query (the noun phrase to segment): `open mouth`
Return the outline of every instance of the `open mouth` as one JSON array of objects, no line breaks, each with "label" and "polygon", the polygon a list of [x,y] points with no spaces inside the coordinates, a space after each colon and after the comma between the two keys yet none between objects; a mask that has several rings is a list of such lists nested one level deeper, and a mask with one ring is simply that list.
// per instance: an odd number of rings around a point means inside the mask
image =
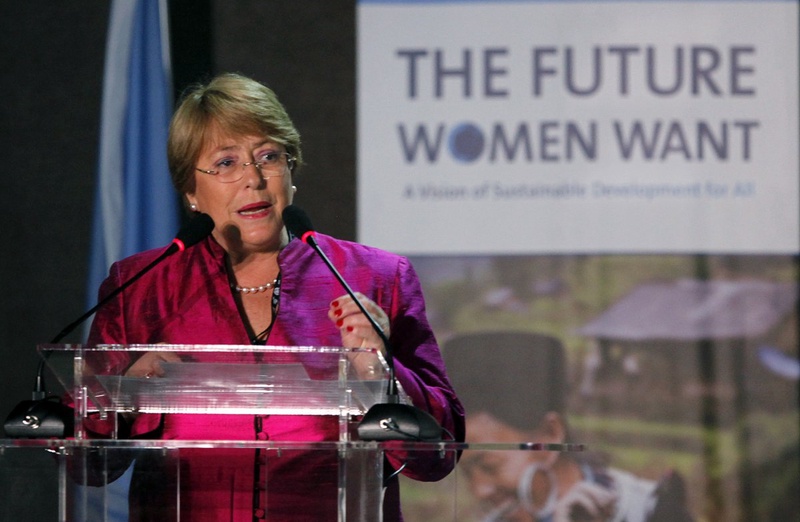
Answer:
[{"label": "open mouth", "polygon": [[259,216],[267,214],[270,210],[272,206],[270,203],[264,202],[260,202],[248,205],[247,205],[239,209],[237,213],[243,216],[248,217]]}]

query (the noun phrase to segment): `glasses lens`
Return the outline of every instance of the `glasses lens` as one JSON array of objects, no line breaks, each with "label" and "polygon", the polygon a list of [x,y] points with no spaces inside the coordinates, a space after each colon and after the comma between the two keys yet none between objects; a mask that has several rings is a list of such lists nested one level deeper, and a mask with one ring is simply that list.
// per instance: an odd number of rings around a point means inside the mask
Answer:
[{"label": "glasses lens", "polygon": [[286,164],[288,154],[275,152],[271,152],[263,155],[256,162],[261,170],[276,171],[281,171]]},{"label": "glasses lens", "polygon": [[243,170],[240,163],[237,161],[229,160],[221,163],[215,166],[215,169],[217,173],[216,177],[218,181],[227,183],[236,181],[243,176]]},{"label": "glasses lens", "polygon": [[262,155],[256,163],[257,166],[265,178],[276,176],[282,176],[285,172],[285,167],[288,165],[292,158],[288,153],[276,152],[272,152]]}]

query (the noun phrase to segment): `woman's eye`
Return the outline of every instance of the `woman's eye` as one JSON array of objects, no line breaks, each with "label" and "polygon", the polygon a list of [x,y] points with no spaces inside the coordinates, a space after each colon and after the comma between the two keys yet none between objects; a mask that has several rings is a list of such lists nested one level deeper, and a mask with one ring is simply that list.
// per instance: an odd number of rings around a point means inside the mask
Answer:
[{"label": "woman's eye", "polygon": [[221,160],[216,163],[216,167],[221,168],[229,168],[236,164],[235,160],[231,159],[224,159],[222,160]]},{"label": "woman's eye", "polygon": [[267,152],[260,155],[260,162],[270,164],[274,163],[278,160],[279,156],[279,154],[275,152]]}]

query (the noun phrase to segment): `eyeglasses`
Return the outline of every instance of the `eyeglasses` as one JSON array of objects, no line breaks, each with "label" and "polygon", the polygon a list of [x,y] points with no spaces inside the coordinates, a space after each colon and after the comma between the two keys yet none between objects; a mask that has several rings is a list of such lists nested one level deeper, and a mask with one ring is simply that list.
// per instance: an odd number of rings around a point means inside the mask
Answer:
[{"label": "eyeglasses", "polygon": [[251,165],[258,169],[264,179],[281,176],[285,174],[284,167],[288,167],[290,171],[294,168],[295,158],[291,154],[284,152],[266,152],[259,157],[256,161],[248,162],[240,162],[239,160],[227,158],[221,160],[215,165],[213,170],[208,170],[197,168],[195,169],[205,174],[212,175],[218,181],[224,183],[232,183],[238,181],[244,177],[244,168]]}]

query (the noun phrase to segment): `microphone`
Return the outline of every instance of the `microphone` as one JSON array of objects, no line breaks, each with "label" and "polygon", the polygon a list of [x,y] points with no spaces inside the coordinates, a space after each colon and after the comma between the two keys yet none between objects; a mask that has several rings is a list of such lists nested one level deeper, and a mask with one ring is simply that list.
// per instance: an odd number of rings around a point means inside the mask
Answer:
[{"label": "microphone", "polygon": [[315,237],[316,233],[307,214],[297,206],[289,205],[283,210],[282,217],[287,230],[310,246],[324,262],[346,292],[353,300],[384,344],[386,351],[385,358],[389,371],[389,379],[387,385],[386,402],[373,405],[365,414],[359,424],[357,430],[360,439],[368,441],[402,440],[425,441],[441,441],[443,430],[434,417],[428,413],[411,405],[400,403],[396,380],[392,346],[383,329],[357,298],[348,284],[319,246]]},{"label": "microphone", "polygon": [[214,227],[214,223],[210,215],[200,213],[181,228],[176,236],[162,254],[152,262],[110,293],[93,307],[63,329],[49,344],[57,343],[107,303],[168,257],[177,252],[192,246],[209,236]]},{"label": "microphone", "polygon": [[[59,402],[50,401],[47,395],[44,382],[45,358],[42,358],[38,365],[32,400],[22,402],[16,406],[5,420],[4,427],[6,435],[12,438],[59,438],[64,436],[74,428],[72,410]],[[183,226],[167,248],[152,262],[106,296],[93,307],[63,329],[48,343],[55,345],[101,308],[165,259],[177,252],[182,251],[196,244],[208,236],[214,228],[214,223],[211,217],[201,212]]]}]

